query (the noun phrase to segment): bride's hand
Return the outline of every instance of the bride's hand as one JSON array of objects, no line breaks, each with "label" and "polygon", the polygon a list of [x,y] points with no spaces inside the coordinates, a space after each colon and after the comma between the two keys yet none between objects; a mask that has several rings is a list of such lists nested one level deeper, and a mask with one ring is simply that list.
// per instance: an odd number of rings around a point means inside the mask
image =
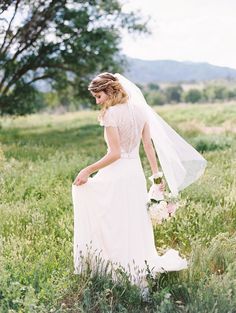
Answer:
[{"label": "bride's hand", "polygon": [[78,174],[73,183],[74,184],[78,186],[86,183],[90,174],[89,170],[85,168],[86,169],[81,170]]},{"label": "bride's hand", "polygon": [[160,184],[160,189],[163,193],[165,190],[165,183],[163,179]]}]

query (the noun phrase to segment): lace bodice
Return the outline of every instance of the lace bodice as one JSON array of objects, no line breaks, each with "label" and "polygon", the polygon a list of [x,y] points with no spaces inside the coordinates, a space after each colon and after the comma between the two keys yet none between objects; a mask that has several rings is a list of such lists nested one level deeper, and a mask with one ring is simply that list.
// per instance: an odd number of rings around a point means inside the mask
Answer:
[{"label": "lace bodice", "polygon": [[[110,126],[117,127],[119,132],[121,148],[121,152],[123,156],[127,154],[128,156],[133,154],[137,158],[139,151],[139,147],[142,135],[142,131],[145,123],[147,120],[147,116],[143,109],[139,107],[133,105],[129,103],[122,103],[124,104],[119,104],[110,107],[106,110],[105,114],[101,120],[100,123],[101,126]],[[108,147],[109,152],[109,145],[107,141],[106,129],[104,129],[104,137]]]}]

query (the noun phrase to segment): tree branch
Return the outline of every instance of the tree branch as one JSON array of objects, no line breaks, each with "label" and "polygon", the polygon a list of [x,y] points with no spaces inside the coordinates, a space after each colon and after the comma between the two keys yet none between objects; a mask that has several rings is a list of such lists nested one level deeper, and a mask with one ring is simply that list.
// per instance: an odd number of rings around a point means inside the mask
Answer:
[{"label": "tree branch", "polygon": [[[39,14],[43,15],[43,19],[36,24],[36,27],[40,27],[38,31],[32,36],[31,40],[27,43],[12,56],[11,59],[7,60],[3,66],[6,67],[6,65],[10,62],[14,62],[18,56],[33,44],[37,40],[41,33],[44,28],[46,28],[47,22],[50,18],[52,15],[55,8],[55,4],[57,4],[57,0],[52,0],[48,8],[46,9],[42,12],[38,12],[39,5],[30,21],[24,25],[24,27],[19,28],[15,35],[12,38],[2,53],[6,53],[7,50],[12,43],[15,38],[21,33],[23,34],[24,30],[28,30],[33,27],[29,25],[33,23],[34,18],[37,22],[38,14]],[[3,92],[5,94],[13,83],[11,82],[15,80],[15,76],[19,76],[15,73],[10,81],[5,88]],[[2,88],[7,78],[6,73],[6,71],[0,83],[0,91]]]},{"label": "tree branch", "polygon": [[3,96],[4,95],[7,93],[11,86],[15,84],[15,82],[25,75],[28,71],[32,70],[36,70],[42,67],[45,68],[45,67],[50,68],[56,68],[61,69],[65,71],[70,71],[75,73],[76,72],[74,68],[69,67],[61,63],[54,64],[48,63],[44,63],[36,65],[34,65],[31,63],[32,64],[27,64],[22,67],[22,68],[18,70],[2,91]]},{"label": "tree branch", "polygon": [[10,1],[5,1],[5,3],[0,3],[1,7],[0,5],[1,10],[0,14],[1,14],[8,9],[8,7],[12,6],[10,5],[14,3],[14,0],[8,0]]},{"label": "tree branch", "polygon": [[46,74],[41,76],[40,76],[33,79],[29,82],[27,82],[27,85],[29,85],[36,81],[48,78],[54,78],[50,75]]},{"label": "tree branch", "polygon": [[2,53],[2,49],[4,48],[6,41],[8,35],[11,29],[11,26],[17,12],[19,4],[21,0],[17,0],[15,5],[15,9],[12,17],[10,21],[7,29],[5,34],[3,42],[0,48],[0,53]]}]

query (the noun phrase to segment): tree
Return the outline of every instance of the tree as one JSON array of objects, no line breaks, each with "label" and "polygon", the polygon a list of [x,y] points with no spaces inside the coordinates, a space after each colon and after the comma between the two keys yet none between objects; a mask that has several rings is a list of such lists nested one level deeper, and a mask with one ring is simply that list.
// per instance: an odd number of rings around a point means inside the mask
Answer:
[{"label": "tree", "polygon": [[75,97],[85,98],[88,96],[87,87],[88,82],[95,73],[102,71],[120,71],[124,60],[119,54],[120,30],[122,28],[130,32],[147,32],[147,23],[142,21],[142,18],[133,12],[124,13],[118,0],[91,0],[87,1],[79,0],[5,0],[0,3],[1,24],[0,35],[0,114],[22,114],[35,111],[34,100],[37,94],[35,83],[41,80],[46,80],[53,90],[61,91],[71,85]]},{"label": "tree", "polygon": [[219,100],[223,100],[227,99],[228,94],[227,94],[228,92],[225,86],[216,85],[215,88],[215,99]]},{"label": "tree", "polygon": [[154,83],[148,83],[147,88],[152,91],[155,91],[160,90],[160,86],[158,84]]},{"label": "tree", "polygon": [[170,86],[165,89],[165,93],[167,98],[167,101],[171,103],[174,102],[180,102],[181,98],[181,97],[183,90],[182,86],[178,85],[174,86]]},{"label": "tree", "polygon": [[202,99],[202,95],[201,91],[200,91],[197,89],[191,89],[187,91],[183,94],[183,100],[187,102],[195,103],[200,101]]},{"label": "tree", "polygon": [[228,94],[227,97],[229,100],[234,99],[236,99],[236,89],[232,89],[228,90]]},{"label": "tree", "polygon": [[166,99],[165,94],[160,90],[161,91],[156,91],[148,92],[147,96],[147,100],[148,104],[152,106],[157,105],[162,105],[166,103],[167,102]]},{"label": "tree", "polygon": [[215,93],[214,86],[210,85],[209,85],[205,87],[204,87],[202,92],[203,94],[203,99],[207,101],[208,102],[213,102],[215,99]]},{"label": "tree", "polygon": [[208,101],[212,102],[216,100],[223,100],[228,98],[228,91],[225,86],[217,85],[207,85],[203,90],[203,94],[205,99]]}]

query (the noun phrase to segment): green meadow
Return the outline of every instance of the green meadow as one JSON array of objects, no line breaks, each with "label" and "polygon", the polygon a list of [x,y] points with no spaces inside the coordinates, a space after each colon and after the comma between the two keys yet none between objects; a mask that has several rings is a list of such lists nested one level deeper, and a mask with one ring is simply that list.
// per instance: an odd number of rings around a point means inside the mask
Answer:
[{"label": "green meadow", "polygon": [[[236,123],[236,103],[223,104],[169,105],[154,108],[160,115],[207,159],[208,165],[204,175],[181,193],[181,206],[173,218],[154,228],[156,246],[160,254],[168,248],[176,249],[191,262],[189,268],[185,271],[152,275],[148,275],[149,296],[142,298],[137,287],[131,285],[124,272],[120,271],[120,279],[116,282],[112,281],[111,274],[99,264],[96,272],[92,272],[89,264],[82,275],[73,275],[73,212],[71,194],[71,184],[77,173],[87,165],[100,159],[106,152],[106,147],[103,137],[103,128],[97,122],[97,111],[82,111],[60,115],[38,114],[22,117],[0,119],[0,307],[0,313],[27,312],[76,312],[137,313],[146,312],[231,313],[236,312]],[[141,145],[140,153],[146,177],[150,176],[151,172]]]}]

